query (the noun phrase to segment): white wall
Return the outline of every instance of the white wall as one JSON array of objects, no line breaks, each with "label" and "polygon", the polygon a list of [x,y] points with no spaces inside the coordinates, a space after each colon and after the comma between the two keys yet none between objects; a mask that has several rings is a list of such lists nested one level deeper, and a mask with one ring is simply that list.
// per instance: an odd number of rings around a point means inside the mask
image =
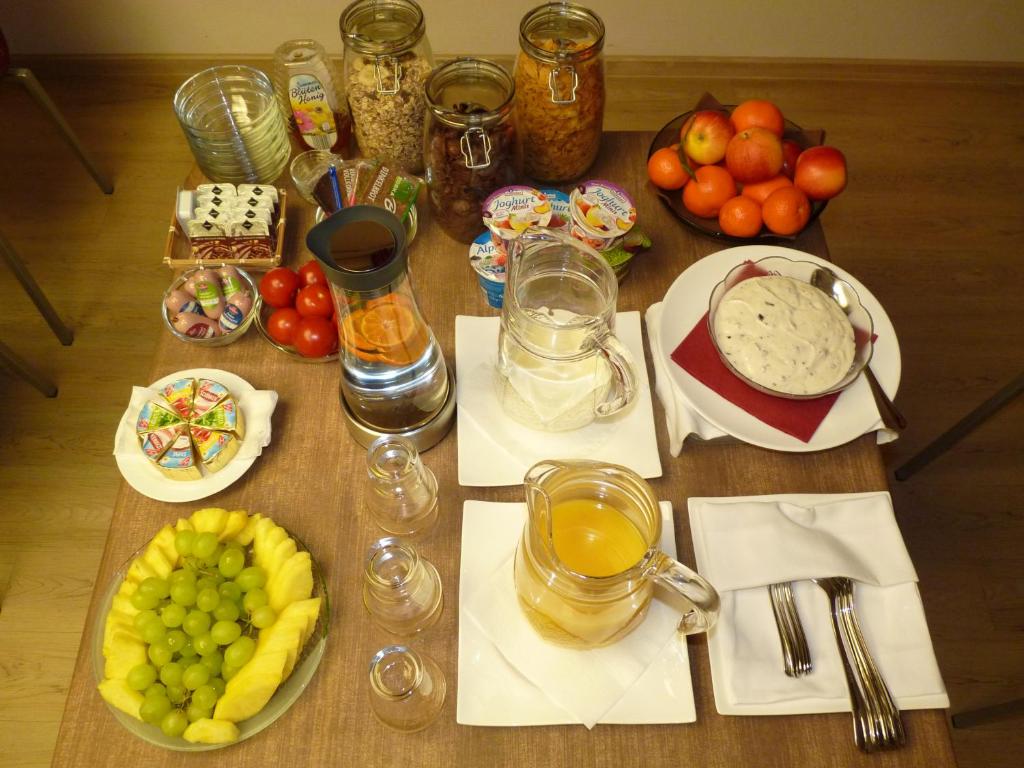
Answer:
[{"label": "white wall", "polygon": [[[1024,0],[662,0],[584,0],[603,17],[608,29],[606,52],[611,55],[856,58],[997,61],[1024,61]],[[307,36],[320,40],[330,52],[341,53],[338,19],[346,0],[0,0],[0,24],[14,54],[267,54],[285,39]],[[429,38],[436,54],[513,54],[517,47],[518,21],[541,0],[423,0]]]}]

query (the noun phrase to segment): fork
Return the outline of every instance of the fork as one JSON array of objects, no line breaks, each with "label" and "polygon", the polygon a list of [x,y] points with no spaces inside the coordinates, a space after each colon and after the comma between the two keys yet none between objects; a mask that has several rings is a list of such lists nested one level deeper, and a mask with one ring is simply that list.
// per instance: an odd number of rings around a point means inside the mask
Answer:
[{"label": "fork", "polygon": [[769,584],[768,589],[783,655],[785,675],[796,678],[809,674],[813,668],[806,638],[796,606],[790,582]]},{"label": "fork", "polygon": [[853,713],[854,739],[858,747],[866,752],[894,749],[905,744],[906,735],[899,711],[868,650],[854,610],[852,581],[844,577],[811,579],[829,596],[832,622],[849,689]]}]

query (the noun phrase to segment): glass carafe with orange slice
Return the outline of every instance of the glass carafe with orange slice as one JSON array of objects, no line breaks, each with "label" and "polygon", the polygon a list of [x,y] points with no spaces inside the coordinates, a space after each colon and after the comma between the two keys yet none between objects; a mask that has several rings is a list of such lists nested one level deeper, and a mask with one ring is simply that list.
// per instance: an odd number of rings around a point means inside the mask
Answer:
[{"label": "glass carafe with orange slice", "polygon": [[441,350],[418,307],[407,271],[404,228],[398,218],[385,209],[373,206],[355,206],[339,211],[310,230],[306,240],[331,285],[339,332],[342,400],[352,433],[365,446],[384,433],[408,436],[421,451],[439,441],[450,426],[454,408],[453,389]]}]

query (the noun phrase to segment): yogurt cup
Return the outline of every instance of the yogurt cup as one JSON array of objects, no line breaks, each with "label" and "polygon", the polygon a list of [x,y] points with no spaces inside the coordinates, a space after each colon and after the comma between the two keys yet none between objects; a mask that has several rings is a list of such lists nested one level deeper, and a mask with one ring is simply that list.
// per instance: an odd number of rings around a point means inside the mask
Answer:
[{"label": "yogurt cup", "polygon": [[483,222],[490,232],[492,241],[499,245],[514,239],[531,226],[547,226],[552,216],[552,204],[546,194],[532,187],[518,185],[498,189],[483,202]]},{"label": "yogurt cup", "polygon": [[470,246],[469,253],[470,263],[476,273],[479,285],[484,294],[489,306],[501,309],[503,302],[503,297],[506,279],[506,264],[507,256],[503,244],[493,242],[493,232],[485,231],[478,236]]},{"label": "yogurt cup", "polygon": [[568,194],[556,189],[542,189],[541,192],[548,197],[551,205],[551,217],[547,225],[549,229],[570,233],[572,221],[571,219],[570,198]]},{"label": "yogurt cup", "polygon": [[604,180],[592,180],[583,183],[574,188],[570,196],[570,207],[572,219],[571,235],[600,251],[614,248],[632,228],[636,220],[636,207],[631,197],[619,186]]}]

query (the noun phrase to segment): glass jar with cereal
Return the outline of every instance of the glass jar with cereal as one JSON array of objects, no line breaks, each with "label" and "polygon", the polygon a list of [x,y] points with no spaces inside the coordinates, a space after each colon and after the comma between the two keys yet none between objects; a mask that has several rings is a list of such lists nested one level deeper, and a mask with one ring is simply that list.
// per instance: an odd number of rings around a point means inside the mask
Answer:
[{"label": "glass jar with cereal", "polygon": [[558,2],[540,6],[527,13],[520,23],[520,51],[515,64],[515,83],[518,96],[519,127],[522,134],[525,172],[536,181],[561,182],[576,179],[586,172],[595,159],[600,145],[605,97],[602,51],[604,40],[604,24],[594,12],[581,6]]},{"label": "glass jar with cereal", "polygon": [[409,172],[420,173],[423,168],[423,127],[426,107],[424,85],[433,68],[433,56],[426,36],[423,12],[414,0],[356,0],[343,11],[340,21],[341,35],[344,45],[344,80],[357,141],[362,155],[395,165]]}]

